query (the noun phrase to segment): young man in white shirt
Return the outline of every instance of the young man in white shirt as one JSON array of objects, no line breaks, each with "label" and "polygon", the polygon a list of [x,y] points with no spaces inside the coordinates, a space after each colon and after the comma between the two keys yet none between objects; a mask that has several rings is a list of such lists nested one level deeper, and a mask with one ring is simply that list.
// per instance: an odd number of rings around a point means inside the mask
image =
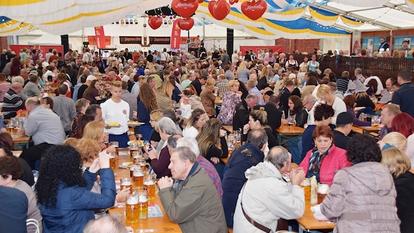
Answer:
[{"label": "young man in white shirt", "polygon": [[114,141],[118,141],[120,148],[124,148],[128,146],[127,143],[129,141],[127,131],[128,133],[128,123],[130,112],[130,108],[128,103],[122,100],[122,83],[118,81],[112,83],[111,92],[112,97],[100,105],[102,110],[102,116],[105,124],[111,126],[116,126],[110,128],[106,130],[109,135],[109,142]]}]

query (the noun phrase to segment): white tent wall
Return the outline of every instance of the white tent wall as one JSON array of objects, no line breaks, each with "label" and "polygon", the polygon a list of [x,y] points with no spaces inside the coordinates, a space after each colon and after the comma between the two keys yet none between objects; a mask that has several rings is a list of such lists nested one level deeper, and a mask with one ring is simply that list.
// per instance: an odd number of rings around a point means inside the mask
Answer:
[{"label": "white tent wall", "polygon": [[320,42],[320,48],[323,52],[327,52],[329,50],[335,51],[336,50],[340,50],[344,51],[345,54],[349,54],[350,52],[351,37],[347,37],[349,38],[343,38],[337,39],[333,38],[327,39],[321,39]]}]

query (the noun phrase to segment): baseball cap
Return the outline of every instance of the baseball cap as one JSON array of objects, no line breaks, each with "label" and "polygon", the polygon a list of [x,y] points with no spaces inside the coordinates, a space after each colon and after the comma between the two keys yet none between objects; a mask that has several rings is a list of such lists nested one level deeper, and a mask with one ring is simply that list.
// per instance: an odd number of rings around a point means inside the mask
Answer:
[{"label": "baseball cap", "polygon": [[336,121],[336,125],[345,125],[353,123],[354,119],[354,118],[351,113],[347,112],[344,112],[340,113],[337,117]]}]

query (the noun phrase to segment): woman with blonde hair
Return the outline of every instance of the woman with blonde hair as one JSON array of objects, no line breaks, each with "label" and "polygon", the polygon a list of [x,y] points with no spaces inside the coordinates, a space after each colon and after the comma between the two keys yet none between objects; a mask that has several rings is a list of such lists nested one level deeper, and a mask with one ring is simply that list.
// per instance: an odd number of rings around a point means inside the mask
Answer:
[{"label": "woman with blonde hair", "polygon": [[237,79],[243,82],[243,83],[247,83],[247,82],[249,78],[249,70],[247,69],[247,65],[246,61],[241,61],[237,69]]},{"label": "woman with blonde hair", "polygon": [[102,149],[106,148],[106,144],[108,141],[108,134],[104,132],[105,123],[102,121],[94,121],[87,123],[84,129],[82,139],[90,139],[96,142],[97,142],[101,149]]},{"label": "woman with blonde hair", "polygon": [[398,132],[391,132],[384,136],[381,141],[378,142],[380,146],[380,148],[386,148],[391,146],[396,148],[402,151],[405,151],[407,147],[407,141],[406,137],[402,134]]},{"label": "woman with blonde hair", "polygon": [[400,229],[401,233],[407,233],[412,232],[412,229],[414,229],[414,205],[412,197],[414,193],[414,171],[411,167],[411,162],[407,155],[396,147],[390,147],[382,151],[382,158],[381,163],[385,165],[389,170],[394,179],[395,186],[397,194],[396,201],[397,212],[398,216],[401,221],[400,225]]},{"label": "woman with blonde hair", "polygon": [[238,80],[230,80],[228,85],[229,89],[228,91],[224,93],[222,106],[217,118],[222,123],[226,125],[232,125],[233,121],[233,117],[236,110],[236,106],[240,103],[241,103],[241,99],[242,93],[239,91],[240,85]]},{"label": "woman with blonde hair", "polygon": [[334,110],[334,115],[332,119],[332,124],[336,124],[336,118],[340,113],[348,111],[347,110],[346,106],[343,100],[336,96],[334,91],[332,91],[331,87],[325,84],[323,84],[318,87],[317,88],[316,92],[316,96],[318,100],[331,106]]},{"label": "woman with blonde hair", "polygon": [[218,120],[213,118],[207,121],[203,126],[200,131],[200,132],[196,138],[199,146],[201,155],[203,156],[214,165],[221,179],[223,178],[223,174],[225,165],[221,158],[225,158],[228,156],[227,143],[225,137],[225,131],[221,129],[221,124]]},{"label": "woman with blonde hair", "polygon": [[208,117],[212,117],[216,115],[215,106],[215,102],[216,96],[214,93],[215,85],[216,81],[212,78],[208,78],[203,90],[202,91],[200,95],[201,101],[207,114],[210,116]]}]

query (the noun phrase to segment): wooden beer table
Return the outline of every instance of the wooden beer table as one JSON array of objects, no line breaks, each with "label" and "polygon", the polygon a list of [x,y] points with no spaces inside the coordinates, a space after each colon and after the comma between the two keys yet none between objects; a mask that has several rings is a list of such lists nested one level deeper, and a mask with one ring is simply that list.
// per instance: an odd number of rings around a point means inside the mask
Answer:
[{"label": "wooden beer table", "polygon": [[307,232],[315,230],[331,230],[335,228],[335,224],[331,222],[327,221],[320,221],[314,218],[313,214],[309,206],[307,206],[306,205],[304,214],[301,218],[297,219],[297,221],[300,227]]},{"label": "wooden beer table", "polygon": [[282,136],[298,136],[303,134],[305,129],[297,126],[283,125],[281,125],[276,131]]},{"label": "wooden beer table", "polygon": [[[180,233],[182,232],[178,224],[171,222],[163,209],[160,199],[157,192],[156,197],[154,201],[149,201],[149,206],[154,205],[154,204],[159,206],[164,216],[157,218],[152,218],[142,219],[138,220],[138,224],[131,226],[126,223],[125,211],[125,207],[114,207],[109,210],[109,214],[114,216],[121,220],[125,225],[133,228],[135,232],[145,232],[158,233],[156,232],[165,233]],[[124,169],[118,168],[114,170],[115,176],[118,181],[122,178],[130,178],[130,173],[129,169]],[[122,164],[124,162],[130,162],[131,160],[129,153],[127,154],[121,152],[121,154],[119,157],[119,164]]]},{"label": "wooden beer table", "polygon": [[30,138],[30,137],[24,135],[22,136],[16,137],[12,137],[13,139],[13,143],[16,144],[25,144],[29,142]]}]

